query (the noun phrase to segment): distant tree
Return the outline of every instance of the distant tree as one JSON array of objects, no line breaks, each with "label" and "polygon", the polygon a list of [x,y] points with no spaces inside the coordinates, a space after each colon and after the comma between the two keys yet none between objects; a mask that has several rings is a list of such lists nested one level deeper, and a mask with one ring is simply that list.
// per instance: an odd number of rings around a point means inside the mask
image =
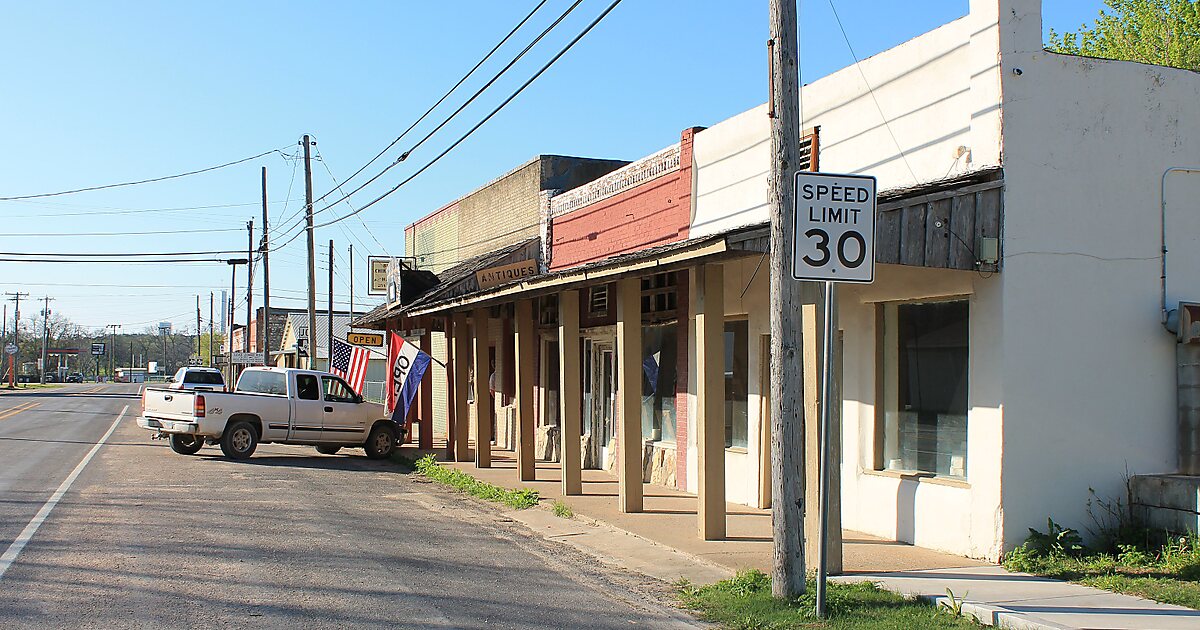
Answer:
[{"label": "distant tree", "polygon": [[1104,0],[1109,11],[1102,10],[1099,17],[1092,26],[1082,25],[1077,32],[1058,33],[1051,28],[1047,49],[1056,52],[1169,66],[1200,72],[1200,0]]}]

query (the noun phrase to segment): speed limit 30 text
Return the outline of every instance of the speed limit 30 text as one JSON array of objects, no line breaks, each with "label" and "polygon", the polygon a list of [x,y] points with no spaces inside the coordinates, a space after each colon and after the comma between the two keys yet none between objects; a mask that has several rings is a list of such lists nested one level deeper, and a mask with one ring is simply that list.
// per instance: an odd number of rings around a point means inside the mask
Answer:
[{"label": "speed limit 30 text", "polygon": [[[829,185],[806,183],[800,187],[801,199],[805,201],[817,202],[809,207],[809,218],[811,222],[848,224],[857,225],[864,204],[870,200],[870,191],[865,187]],[[859,204],[856,206],[835,206],[818,204]]]}]

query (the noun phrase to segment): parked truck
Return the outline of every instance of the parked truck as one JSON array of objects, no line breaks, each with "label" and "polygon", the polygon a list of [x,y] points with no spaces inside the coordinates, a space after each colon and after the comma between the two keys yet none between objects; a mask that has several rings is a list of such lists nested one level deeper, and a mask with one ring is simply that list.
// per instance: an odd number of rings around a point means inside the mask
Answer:
[{"label": "parked truck", "polygon": [[387,417],[381,405],[367,402],[338,376],[322,372],[276,367],[254,367],[244,370],[232,392],[182,390],[147,386],[142,395],[142,414],[137,421],[139,426],[154,432],[156,437],[166,437],[175,453],[194,455],[206,444],[219,444],[224,454],[231,459],[249,458],[260,443],[274,443],[312,445],[322,454],[336,454],[341,448],[362,447],[369,458],[380,459],[390,456],[403,436],[404,428]]}]

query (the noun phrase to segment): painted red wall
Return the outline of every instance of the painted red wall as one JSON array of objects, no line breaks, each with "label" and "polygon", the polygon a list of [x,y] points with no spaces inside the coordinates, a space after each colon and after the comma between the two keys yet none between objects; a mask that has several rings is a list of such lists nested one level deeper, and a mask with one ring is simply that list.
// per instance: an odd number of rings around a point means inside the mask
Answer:
[{"label": "painted red wall", "polygon": [[692,139],[698,128],[685,130],[681,135],[680,162],[679,170],[643,183],[624,192],[557,217],[553,220],[550,270],[560,270],[622,254],[687,239],[690,220],[690,202],[692,183]]}]

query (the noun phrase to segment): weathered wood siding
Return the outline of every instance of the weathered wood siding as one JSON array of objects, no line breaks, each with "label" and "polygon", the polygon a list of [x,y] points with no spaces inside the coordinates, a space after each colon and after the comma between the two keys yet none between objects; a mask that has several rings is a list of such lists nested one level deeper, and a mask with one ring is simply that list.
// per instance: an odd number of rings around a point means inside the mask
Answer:
[{"label": "weathered wood siding", "polygon": [[[989,181],[929,193],[889,199],[880,202],[876,219],[876,261],[882,263],[964,270],[998,271],[998,264],[976,264],[980,238],[1000,238],[1003,208],[1003,179]],[[764,251],[770,246],[765,225],[761,234],[753,231],[728,238],[729,250]]]}]

